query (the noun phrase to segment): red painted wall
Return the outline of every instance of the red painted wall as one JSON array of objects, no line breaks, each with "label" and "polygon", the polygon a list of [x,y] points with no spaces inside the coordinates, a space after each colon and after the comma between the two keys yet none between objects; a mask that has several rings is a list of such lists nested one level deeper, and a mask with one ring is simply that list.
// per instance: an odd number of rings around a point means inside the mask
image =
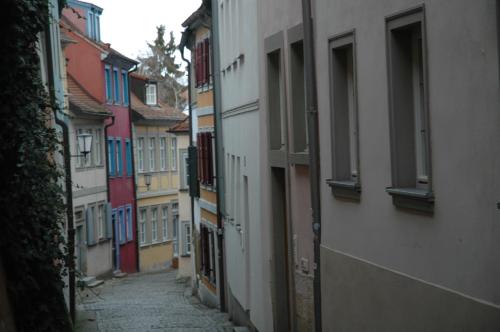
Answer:
[{"label": "red painted wall", "polygon": [[132,208],[132,228],[133,240],[121,245],[120,246],[120,269],[124,272],[131,273],[137,271],[136,232],[136,212],[134,192],[134,184],[133,171],[131,176],[127,176],[126,171],[126,162],[125,139],[128,138],[132,144],[130,129],[130,115],[128,106],[114,105],[106,105],[107,109],[111,111],[115,116],[115,124],[108,128],[108,136],[115,138],[119,137],[122,141],[122,163],[123,167],[122,176],[110,177],[110,195],[111,203],[113,208],[125,207],[126,205],[130,204]]}]

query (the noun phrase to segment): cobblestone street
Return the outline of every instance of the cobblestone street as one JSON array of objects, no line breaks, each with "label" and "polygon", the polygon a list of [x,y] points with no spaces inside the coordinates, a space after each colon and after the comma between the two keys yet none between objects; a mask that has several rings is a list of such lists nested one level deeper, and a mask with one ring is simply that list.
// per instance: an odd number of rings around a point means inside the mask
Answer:
[{"label": "cobblestone street", "polygon": [[78,314],[76,332],[114,332],[123,331],[127,332],[138,331],[142,332],[151,331],[215,331],[226,332],[233,331],[232,325],[227,318],[227,314],[221,313],[216,309],[209,308],[201,304],[196,297],[191,296],[190,289],[187,284],[176,280],[176,271],[169,270],[156,273],[141,273],[130,275],[122,279],[115,279],[107,280],[102,286],[80,292],[77,298]]}]

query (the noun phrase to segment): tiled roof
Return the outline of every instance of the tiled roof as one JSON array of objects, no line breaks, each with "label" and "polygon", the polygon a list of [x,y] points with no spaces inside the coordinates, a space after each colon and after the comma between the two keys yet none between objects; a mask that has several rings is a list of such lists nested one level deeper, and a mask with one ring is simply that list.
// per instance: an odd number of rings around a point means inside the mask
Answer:
[{"label": "tiled roof", "polygon": [[174,126],[169,129],[169,132],[188,132],[190,127],[189,117],[186,117],[183,121]]},{"label": "tiled roof", "polygon": [[111,113],[98,101],[89,94],[72,76],[68,74],[67,80],[68,86],[68,95],[70,106],[70,111],[78,113],[89,116],[93,116],[104,117],[111,116]]},{"label": "tiled roof", "polygon": [[185,120],[186,115],[179,111],[167,105],[163,105],[153,106],[147,105],[140,100],[132,91],[131,94],[131,106],[132,110],[145,120]]}]

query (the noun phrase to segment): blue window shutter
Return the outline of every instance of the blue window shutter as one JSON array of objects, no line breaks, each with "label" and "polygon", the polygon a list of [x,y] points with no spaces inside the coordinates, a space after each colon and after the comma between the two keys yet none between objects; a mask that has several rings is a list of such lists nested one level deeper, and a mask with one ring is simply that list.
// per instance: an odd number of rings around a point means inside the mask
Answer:
[{"label": "blue window shutter", "polygon": [[120,90],[119,86],[120,86],[118,71],[117,69],[114,69],[113,73],[114,87],[114,99],[115,103],[120,103]]},{"label": "blue window shutter", "polygon": [[105,207],[106,211],[106,236],[108,239],[112,238],[113,231],[112,230],[112,208],[111,203],[106,203]]},{"label": "blue window shutter", "polygon": [[126,141],[126,156],[127,172],[127,176],[132,176],[132,154],[130,141],[128,138]]},{"label": "blue window shutter", "polygon": [[127,72],[123,71],[122,73],[122,77],[123,95],[123,100],[125,105],[128,105],[129,103],[129,92],[128,81],[128,77]]},{"label": "blue window shutter", "polygon": [[127,213],[127,230],[128,228],[127,237],[128,241],[132,241],[133,239],[133,217],[132,210],[131,206],[127,206],[126,215]]},{"label": "blue window shutter", "polygon": [[106,66],[105,69],[105,79],[106,97],[106,102],[108,102],[108,103],[112,101],[112,85],[111,70],[109,66]]},{"label": "blue window shutter", "polygon": [[116,149],[117,157],[116,155],[117,161],[116,170],[117,176],[121,176],[123,174],[122,151],[121,139],[117,138],[119,139],[116,139]]},{"label": "blue window shutter", "polygon": [[85,222],[86,220],[87,240],[87,245],[92,245],[95,243],[94,228],[93,218],[90,207],[89,209],[88,207],[86,210],[86,215]]},{"label": "blue window shutter", "polygon": [[113,139],[108,139],[108,164],[109,174],[110,176],[114,176],[115,168],[115,159],[116,161],[115,154],[115,149]]}]

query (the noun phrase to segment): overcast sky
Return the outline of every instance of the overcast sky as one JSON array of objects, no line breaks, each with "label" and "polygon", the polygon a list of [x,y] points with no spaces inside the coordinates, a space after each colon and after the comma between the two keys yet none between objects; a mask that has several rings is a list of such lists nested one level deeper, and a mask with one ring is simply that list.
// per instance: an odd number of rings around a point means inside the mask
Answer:
[{"label": "overcast sky", "polygon": [[[147,41],[152,43],[156,37],[156,26],[163,24],[166,28],[165,38],[168,43],[169,32],[173,30],[176,41],[178,45],[183,29],[181,25],[184,20],[201,5],[201,0],[86,0],[104,9],[101,18],[101,38],[103,42],[110,43],[114,49],[135,60],[138,55],[144,54],[148,48],[146,42]],[[181,62],[179,53],[177,63]]]}]

